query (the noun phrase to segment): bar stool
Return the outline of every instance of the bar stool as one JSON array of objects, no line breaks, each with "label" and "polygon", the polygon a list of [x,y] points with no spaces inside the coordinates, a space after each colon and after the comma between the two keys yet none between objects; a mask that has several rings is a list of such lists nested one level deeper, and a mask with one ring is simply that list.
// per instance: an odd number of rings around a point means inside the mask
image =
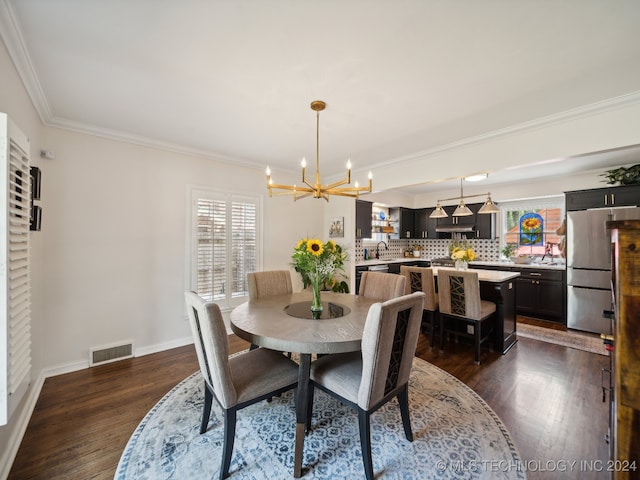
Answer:
[{"label": "bar stool", "polygon": [[[430,347],[433,348],[435,340],[435,334],[436,324],[439,328],[439,300],[436,292],[433,272],[432,268],[409,266],[402,265],[399,272],[406,277],[406,295],[418,291],[422,291],[426,295],[424,303],[422,321],[423,332],[425,325],[428,329],[430,340]],[[438,327],[439,335],[443,335],[441,331]]]},{"label": "bar stool", "polygon": [[[490,338],[494,322],[490,321],[495,319],[496,303],[480,299],[480,286],[477,272],[439,269],[438,274],[438,287],[441,336],[441,350],[444,349],[445,334],[450,332],[460,336],[466,336],[474,338],[475,358],[475,364],[480,365],[481,345]],[[472,334],[451,327],[461,323],[466,326],[471,325],[473,330]],[[445,321],[449,324],[445,329]]]}]

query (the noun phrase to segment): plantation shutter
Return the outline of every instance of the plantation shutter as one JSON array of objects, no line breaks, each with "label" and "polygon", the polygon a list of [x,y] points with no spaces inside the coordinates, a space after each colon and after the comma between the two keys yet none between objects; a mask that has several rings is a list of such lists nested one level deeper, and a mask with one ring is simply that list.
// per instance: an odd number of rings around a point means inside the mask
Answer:
[{"label": "plantation shutter", "polygon": [[233,285],[232,296],[236,298],[242,296],[248,295],[247,274],[256,270],[256,250],[257,246],[256,223],[256,216],[257,212],[255,204],[246,203],[234,201],[231,205],[231,217],[233,241],[232,242],[232,271]]},{"label": "plantation shutter", "polygon": [[26,391],[30,380],[31,365],[30,296],[30,259],[29,228],[31,203],[30,164],[28,155],[29,145],[28,139],[13,125],[5,114],[0,114],[0,163],[2,167],[2,182],[3,193],[0,205],[2,212],[2,230],[0,234],[1,249],[0,256],[1,286],[0,298],[2,313],[0,340],[0,398],[0,425],[5,424]]},{"label": "plantation shutter", "polygon": [[194,206],[196,211],[195,246],[195,284],[192,288],[206,300],[215,301],[225,308],[235,304],[234,300],[248,295],[246,276],[248,272],[256,271],[257,265],[258,209],[258,199],[214,192],[195,192]]}]

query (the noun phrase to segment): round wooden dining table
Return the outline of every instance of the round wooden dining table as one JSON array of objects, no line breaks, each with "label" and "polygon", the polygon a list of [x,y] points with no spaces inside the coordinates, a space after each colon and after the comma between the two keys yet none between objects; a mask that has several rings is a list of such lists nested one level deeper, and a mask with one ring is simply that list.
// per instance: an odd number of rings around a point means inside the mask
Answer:
[{"label": "round wooden dining table", "polygon": [[300,354],[297,392],[296,397],[296,432],[294,460],[294,478],[302,477],[302,459],[308,403],[307,398],[311,358],[312,354],[327,354],[356,351],[360,350],[363,330],[369,308],[376,300],[355,295],[330,292],[322,292],[323,311],[319,317],[310,310],[312,296],[311,292],[305,292],[265,297],[241,304],[232,311],[230,317],[231,329],[239,337],[255,345],[285,352],[296,352]]}]

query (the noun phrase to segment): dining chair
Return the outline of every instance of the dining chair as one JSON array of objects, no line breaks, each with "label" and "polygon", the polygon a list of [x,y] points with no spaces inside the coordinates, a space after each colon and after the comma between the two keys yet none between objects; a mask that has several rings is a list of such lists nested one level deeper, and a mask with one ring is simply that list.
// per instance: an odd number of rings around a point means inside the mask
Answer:
[{"label": "dining chair", "polygon": [[[480,365],[481,344],[490,339],[491,329],[494,323],[489,320],[495,319],[496,303],[480,299],[480,286],[477,272],[438,269],[438,287],[441,336],[441,350],[444,349],[445,334],[450,332],[458,336],[467,336],[474,339],[475,359],[475,364]],[[471,327],[472,333],[467,330],[460,330],[460,324]]]},{"label": "dining chair", "polygon": [[[267,271],[251,272],[247,274],[248,289],[250,301],[269,296],[288,294],[293,292],[290,270],[275,270],[273,271]],[[255,349],[259,347],[256,344],[251,344],[250,349]]]},{"label": "dining chair", "polygon": [[390,273],[370,271],[366,271],[362,273],[358,294],[366,298],[374,299],[380,301],[384,301],[404,295],[405,291],[406,280],[404,276]]},{"label": "dining chair", "polygon": [[276,270],[270,271],[251,272],[247,274],[249,300],[255,300],[263,297],[284,294],[288,294],[293,292],[290,270]]},{"label": "dining chair", "polygon": [[207,302],[194,292],[185,292],[185,299],[200,370],[204,380],[204,405],[200,433],[206,433],[214,397],[223,410],[224,422],[224,434],[222,460],[219,479],[227,478],[231,461],[235,437],[237,410],[297,387],[298,365],[287,357],[276,351],[262,348],[248,351],[230,358],[227,337],[227,332],[219,306],[212,302]]},{"label": "dining chair", "polygon": [[[401,265],[400,272],[406,279],[406,289],[405,293],[409,294],[417,291],[421,291],[425,293],[425,300],[423,309],[422,326],[427,326],[430,338],[430,347],[433,348],[434,344],[435,332],[436,326],[439,326],[439,304],[433,272],[432,268]],[[440,336],[443,333],[439,332]]]},{"label": "dining chair", "polygon": [[311,426],[314,388],[317,387],[326,392],[357,411],[363,462],[367,480],[374,479],[371,450],[370,419],[372,413],[394,398],[398,399],[405,437],[411,442],[413,438],[409,415],[408,392],[408,383],[421,325],[421,320],[425,294],[420,291],[371,305],[369,309],[363,332],[361,351],[326,355],[319,358],[311,363],[308,404],[307,431]]}]

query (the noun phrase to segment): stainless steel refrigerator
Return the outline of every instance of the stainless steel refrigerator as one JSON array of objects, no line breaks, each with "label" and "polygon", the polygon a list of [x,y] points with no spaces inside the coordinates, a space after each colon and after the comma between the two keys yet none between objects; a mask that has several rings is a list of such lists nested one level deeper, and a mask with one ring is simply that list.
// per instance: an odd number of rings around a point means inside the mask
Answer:
[{"label": "stainless steel refrigerator", "polygon": [[574,329],[597,333],[611,333],[611,324],[609,319],[603,316],[603,312],[612,310],[611,277],[611,241],[610,234],[606,229],[606,221],[613,220],[640,219],[640,207],[623,207],[568,212],[567,217],[567,327]]}]

